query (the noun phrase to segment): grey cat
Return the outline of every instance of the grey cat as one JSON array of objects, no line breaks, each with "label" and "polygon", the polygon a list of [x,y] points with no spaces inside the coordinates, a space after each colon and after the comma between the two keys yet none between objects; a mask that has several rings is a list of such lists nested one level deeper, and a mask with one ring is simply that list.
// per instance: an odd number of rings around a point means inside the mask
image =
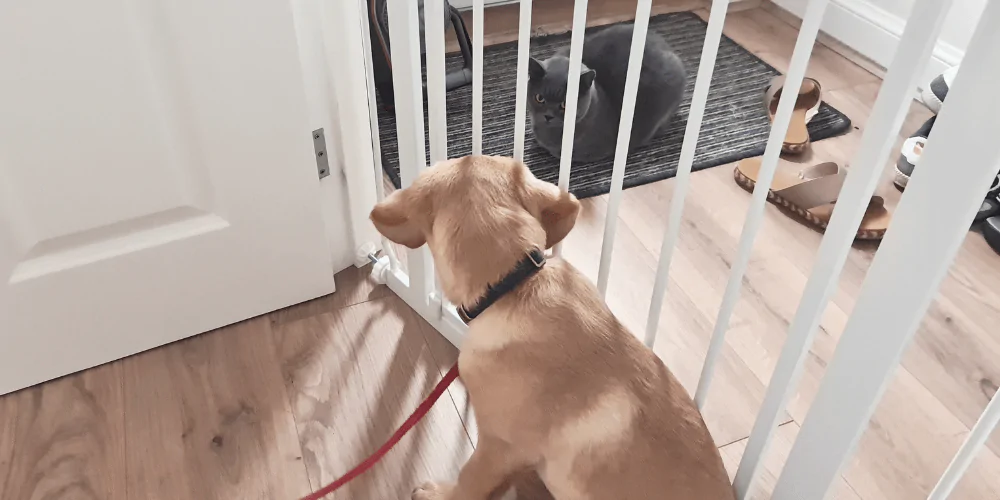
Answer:
[{"label": "grey cat", "polygon": [[[633,30],[632,25],[617,25],[602,30],[585,38],[582,59],[582,67],[573,153],[573,162],[595,161],[614,156]],[[662,38],[650,31],[646,40],[630,143],[630,150],[646,144],[668,124],[682,99],[687,79],[683,63]],[[531,58],[529,65],[528,97],[534,134],[538,144],[558,158],[561,153],[566,88],[569,62],[567,47],[543,62]]]}]

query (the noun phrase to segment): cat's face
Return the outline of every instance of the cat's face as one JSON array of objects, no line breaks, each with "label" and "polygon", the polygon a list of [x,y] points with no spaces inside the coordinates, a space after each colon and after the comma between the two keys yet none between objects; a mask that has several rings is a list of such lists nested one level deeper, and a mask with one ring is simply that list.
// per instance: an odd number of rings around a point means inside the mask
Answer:
[{"label": "cat's face", "polygon": [[[543,62],[531,58],[529,62],[528,102],[532,120],[536,125],[563,126],[565,111],[565,102],[569,61],[565,56],[555,56]],[[593,85],[597,72],[582,65],[580,79],[579,97],[576,116],[578,120],[587,114],[593,100]]]}]

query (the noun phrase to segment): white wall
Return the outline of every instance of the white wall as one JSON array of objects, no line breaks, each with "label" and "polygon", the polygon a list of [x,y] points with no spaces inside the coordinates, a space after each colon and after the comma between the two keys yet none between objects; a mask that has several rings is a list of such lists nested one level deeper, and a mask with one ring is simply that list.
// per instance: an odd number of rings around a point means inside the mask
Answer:
[{"label": "white wall", "polygon": [[[891,62],[909,14],[915,0],[831,0],[823,25],[823,31],[844,43],[858,52],[885,67]],[[985,6],[987,0],[955,0],[931,58],[925,70],[921,86],[947,68],[960,62],[974,29]],[[792,13],[801,17],[809,0],[773,0],[775,4]]]},{"label": "white wall", "polygon": [[[967,46],[977,22],[986,4],[986,0],[955,0],[938,40],[963,52]],[[906,20],[915,0],[871,0],[869,3],[902,20]]]}]

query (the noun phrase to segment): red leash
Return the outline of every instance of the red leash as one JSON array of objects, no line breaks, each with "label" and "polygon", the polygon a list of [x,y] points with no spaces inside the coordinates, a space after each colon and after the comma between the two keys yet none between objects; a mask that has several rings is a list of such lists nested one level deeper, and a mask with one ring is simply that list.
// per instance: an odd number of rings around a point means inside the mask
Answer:
[{"label": "red leash", "polygon": [[430,394],[382,447],[346,474],[332,483],[305,497],[301,500],[319,500],[338,489],[369,470],[385,456],[428,412],[449,386],[460,375],[457,362],[446,374]]}]

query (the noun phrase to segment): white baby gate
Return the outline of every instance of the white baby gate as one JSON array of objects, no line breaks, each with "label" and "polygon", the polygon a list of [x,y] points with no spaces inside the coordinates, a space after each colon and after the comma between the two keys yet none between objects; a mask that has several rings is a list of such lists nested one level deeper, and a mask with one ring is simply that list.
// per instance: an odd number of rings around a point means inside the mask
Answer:
[{"label": "white baby gate", "polygon": [[[879,400],[961,244],[1000,161],[1000,100],[993,97],[1000,73],[1000,2],[988,3],[936,125],[933,144],[926,149],[871,266],[833,358],[773,492],[774,500],[818,500],[823,498],[858,443]],[[789,331],[733,484],[740,500],[747,497],[785,406],[799,381],[804,361],[893,144],[905,116],[918,79],[936,41],[952,0],[916,0],[898,49],[882,85]],[[391,53],[401,178],[407,187],[426,166],[417,1],[389,0]],[[695,152],[729,0],[713,1],[681,153],[650,306],[644,342],[654,345]],[[700,408],[704,405],[764,211],[767,193],[777,167],[781,145],[792,116],[795,92],[782,94],[767,145],[695,397]],[[376,264],[375,275],[449,340],[459,346],[466,327],[436,289],[432,259],[426,248],[409,251],[405,273],[387,241],[382,243],[386,255]],[[640,66],[652,0],[638,0],[598,277],[598,288],[603,295],[607,291]],[[445,106],[445,52],[443,0],[426,0],[426,53],[431,165],[448,157]],[[994,396],[928,498],[946,499],[1000,419],[1000,397]],[[358,0],[355,15],[361,27],[368,89],[359,86],[358,100],[367,98],[378,200],[384,195],[366,0]],[[523,159],[531,0],[520,0],[514,157]],[[787,74],[787,88],[797,88],[802,81],[828,0],[809,0]],[[483,48],[483,0],[473,0],[473,155],[482,152]],[[573,18],[569,74],[579,74],[588,0],[576,0]],[[575,121],[565,121],[558,187],[568,189]],[[565,115],[575,117],[579,79],[569,78]],[[347,144],[354,148],[368,148],[369,144]]]}]

